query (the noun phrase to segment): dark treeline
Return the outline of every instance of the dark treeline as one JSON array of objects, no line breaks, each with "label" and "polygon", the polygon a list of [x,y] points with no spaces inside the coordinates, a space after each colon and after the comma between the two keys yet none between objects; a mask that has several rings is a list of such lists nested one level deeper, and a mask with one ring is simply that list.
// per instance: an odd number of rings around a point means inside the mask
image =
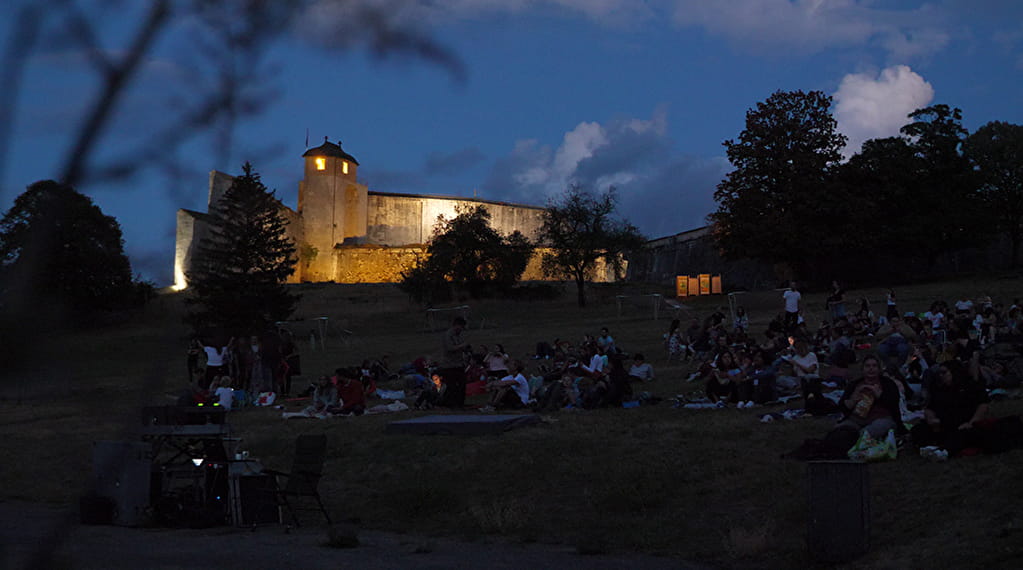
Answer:
[{"label": "dark treeline", "polygon": [[846,141],[830,112],[831,98],[822,92],[778,92],[746,113],[746,128],[737,139],[723,142],[734,169],[718,186],[715,196],[719,209],[709,216],[716,242],[727,259],[750,258],[780,266],[793,277],[819,284],[837,278],[852,283],[911,278],[950,272],[991,268],[990,252],[996,244],[1004,244],[1005,254],[995,263],[1003,268],[1018,267],[1023,226],[1023,126],[991,121],[971,134],[962,124],[962,110],[939,103],[910,113],[898,136],[866,141],[858,153],[843,162],[841,152]]}]

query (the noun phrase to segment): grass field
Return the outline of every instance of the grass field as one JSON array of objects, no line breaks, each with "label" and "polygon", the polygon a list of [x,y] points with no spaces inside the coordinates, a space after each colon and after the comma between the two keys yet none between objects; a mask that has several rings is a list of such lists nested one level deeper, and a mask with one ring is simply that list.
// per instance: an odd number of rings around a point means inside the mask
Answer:
[{"label": "grass field", "polygon": [[[286,470],[296,434],[327,432],[330,448],[322,490],[334,515],[370,528],[474,538],[493,534],[519,541],[571,544],[582,552],[639,551],[733,567],[790,567],[811,564],[806,547],[806,464],[779,460],[779,454],[829,429],[828,419],[809,419],[760,424],[760,414],[782,408],[679,410],[665,401],[655,406],[545,415],[541,425],[485,437],[383,435],[386,423],[425,412],[320,420],[280,420],[278,410],[251,408],[232,413],[230,421],[246,449],[270,466]],[[64,503],[73,503],[87,484],[94,440],[135,439],[141,405],[172,404],[171,396],[186,386],[185,357],[187,330],[180,322],[182,303],[179,295],[164,295],[130,324],[82,333],[56,334],[33,348],[30,371],[4,381],[0,403],[0,452],[6,459],[0,479],[1,497]],[[1023,559],[1023,450],[934,464],[909,453],[892,463],[871,464],[872,549],[851,567],[908,568],[1018,567]],[[470,343],[502,343],[513,356],[529,360],[536,342],[561,337],[576,341],[606,325],[624,350],[643,352],[654,366],[658,379],[640,388],[666,398],[698,387],[684,382],[689,365],[666,362],[661,340],[672,316],[663,312],[654,321],[649,293],[669,291],[632,285],[595,287],[587,309],[576,308],[571,288],[560,299],[544,301],[470,301]],[[387,353],[393,368],[420,355],[438,355],[440,332],[426,330],[426,313],[389,285],[305,285],[297,318],[329,316],[333,331],[348,330],[351,335],[329,337],[324,352],[301,343],[305,379]],[[933,299],[988,295],[1007,304],[1023,290],[1023,280],[984,278],[899,288],[900,310],[924,311]],[[743,293],[739,301],[751,314],[751,328],[758,336],[781,306],[780,292]],[[682,317],[702,317],[728,300],[721,295],[690,300]],[[823,295],[804,295],[811,326],[822,317]],[[882,311],[884,290],[849,291],[848,299],[866,296]],[[1023,413],[1020,400],[993,404],[997,415]]]}]

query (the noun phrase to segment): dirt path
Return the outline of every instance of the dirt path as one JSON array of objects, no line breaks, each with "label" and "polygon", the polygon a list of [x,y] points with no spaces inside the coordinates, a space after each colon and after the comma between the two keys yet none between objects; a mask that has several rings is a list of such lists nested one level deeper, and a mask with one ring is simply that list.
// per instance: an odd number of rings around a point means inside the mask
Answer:
[{"label": "dirt path", "polygon": [[307,570],[353,567],[388,569],[422,568],[553,569],[584,567],[588,569],[665,569],[704,568],[678,559],[624,554],[581,557],[574,548],[537,544],[511,544],[498,541],[466,542],[443,538],[428,538],[373,531],[359,532],[360,547],[344,549],[321,547],[326,537],[323,527],[294,529],[287,533],[282,526],[269,526],[251,530],[222,527],[207,529],[140,529],[109,526],[87,526],[77,523],[77,513],[49,506],[19,502],[0,502],[0,568],[28,568],[33,555],[42,552],[55,554],[41,567],[180,569],[211,568],[280,569],[282,565]]}]

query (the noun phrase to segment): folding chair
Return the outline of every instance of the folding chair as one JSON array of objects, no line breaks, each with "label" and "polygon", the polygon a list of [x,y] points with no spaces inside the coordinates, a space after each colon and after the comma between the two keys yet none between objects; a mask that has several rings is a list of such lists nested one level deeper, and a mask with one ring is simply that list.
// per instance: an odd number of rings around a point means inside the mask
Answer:
[{"label": "folding chair", "polygon": [[[301,435],[297,437],[291,473],[264,468],[264,473],[274,476],[277,480],[277,488],[273,490],[276,496],[278,505],[289,512],[296,526],[301,526],[295,510],[320,510],[329,524],[333,523],[318,492],[318,484],[322,474],[327,442],[326,433],[317,435]],[[318,507],[301,508],[294,504],[304,498],[313,498]],[[286,478],[282,485],[281,478]]]}]

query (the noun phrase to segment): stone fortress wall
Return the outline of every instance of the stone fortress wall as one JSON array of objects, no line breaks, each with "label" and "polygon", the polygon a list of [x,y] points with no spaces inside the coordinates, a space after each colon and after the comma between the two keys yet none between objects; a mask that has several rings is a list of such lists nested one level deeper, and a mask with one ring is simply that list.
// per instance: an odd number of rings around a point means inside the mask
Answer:
[{"label": "stone fortress wall", "polygon": [[[281,205],[281,213],[288,223],[288,236],[296,245],[299,261],[290,282],[378,283],[399,281],[402,271],[412,266],[425,252],[439,217],[452,218],[463,208],[483,204],[491,215],[491,225],[505,236],[517,230],[535,243],[542,223],[543,208],[533,206],[470,198],[374,192],[356,180],[358,162],[338,145],[325,141],[322,146],[308,150],[304,155],[304,178],[299,184],[298,210]],[[187,287],[186,275],[201,239],[209,236],[209,214],[179,209],[177,216],[177,235],[175,257],[175,289]],[[213,170],[210,175],[208,208],[220,200],[233,181],[233,176]],[[526,280],[544,280],[540,265],[540,256],[535,254],[522,278]],[[613,280],[602,270],[598,281]]]}]

